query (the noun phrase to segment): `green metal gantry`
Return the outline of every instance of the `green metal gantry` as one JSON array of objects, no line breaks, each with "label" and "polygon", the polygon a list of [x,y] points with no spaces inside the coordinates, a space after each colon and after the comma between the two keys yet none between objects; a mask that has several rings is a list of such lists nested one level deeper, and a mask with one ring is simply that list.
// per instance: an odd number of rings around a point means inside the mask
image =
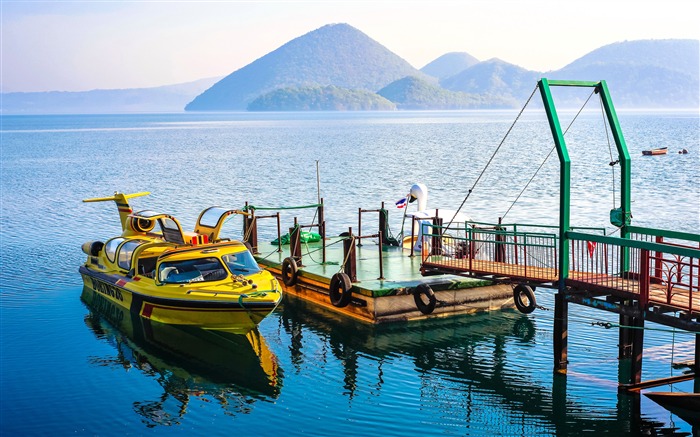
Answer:
[{"label": "green metal gantry", "polygon": [[[558,290],[563,292],[569,271],[569,240],[566,234],[570,231],[571,189],[571,163],[564,136],[553,100],[550,88],[554,86],[595,88],[595,92],[600,95],[609,125],[617,148],[621,170],[621,204],[619,209],[611,211],[611,218],[618,215],[621,226],[621,238],[629,238],[629,232],[627,228],[630,223],[631,214],[630,185],[631,178],[630,157],[605,80],[597,82],[553,80],[542,78],[538,84],[560,162],[560,206],[559,229],[559,279]],[[622,266],[626,271],[629,267],[629,261],[627,256],[623,254]]]}]

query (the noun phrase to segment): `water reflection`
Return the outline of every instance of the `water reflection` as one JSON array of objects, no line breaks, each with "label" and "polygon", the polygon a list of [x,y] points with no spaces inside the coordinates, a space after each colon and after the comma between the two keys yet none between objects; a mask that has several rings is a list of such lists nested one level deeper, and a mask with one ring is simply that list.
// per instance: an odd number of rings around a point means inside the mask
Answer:
[{"label": "water reflection", "polygon": [[166,325],[146,320],[110,302],[98,294],[84,287],[81,298],[91,311],[85,316],[85,322],[98,339],[106,341],[115,347],[117,354],[112,357],[93,357],[89,359],[93,365],[120,368],[126,370],[137,369],[145,375],[156,380],[162,388],[162,394],[155,399],[133,401],[133,408],[147,427],[178,424],[186,412],[192,397],[214,399],[227,414],[248,413],[254,401],[278,398],[282,384],[282,373],[276,357],[268,348],[263,337],[256,329],[245,336],[178,326]]},{"label": "water reflection", "polygon": [[[289,337],[289,351],[292,363],[301,371],[306,367],[305,342],[322,341],[324,366],[335,360],[342,365],[344,394],[351,402],[360,391],[367,390],[367,371],[374,371],[372,392],[378,392],[385,383],[385,369],[408,358],[413,362],[414,369],[404,374],[407,379],[418,378],[420,389],[420,410],[430,413],[420,420],[440,426],[464,426],[472,434],[490,434],[525,435],[536,434],[575,435],[583,430],[598,435],[657,434],[689,435],[675,427],[644,416],[641,412],[639,395],[617,394],[614,387],[591,387],[572,395],[567,388],[567,376],[552,372],[551,355],[541,355],[542,345],[537,345],[537,320],[518,313],[481,314],[416,322],[372,326],[343,318],[288,295],[280,315],[282,328]],[[389,386],[386,391],[401,396],[401,387]],[[368,359],[376,361],[376,365],[367,366]]]}]

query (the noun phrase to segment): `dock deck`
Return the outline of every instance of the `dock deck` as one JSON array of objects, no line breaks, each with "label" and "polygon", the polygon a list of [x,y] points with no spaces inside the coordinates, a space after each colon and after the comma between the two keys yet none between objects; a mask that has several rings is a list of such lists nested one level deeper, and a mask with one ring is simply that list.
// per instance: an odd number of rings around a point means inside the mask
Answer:
[{"label": "dock deck", "polygon": [[[418,319],[514,307],[512,287],[483,279],[469,278],[451,274],[426,277],[421,276],[421,256],[410,256],[410,252],[399,247],[383,246],[381,253],[377,241],[368,241],[356,246],[356,280],[352,284],[352,297],[349,305],[341,308],[333,305],[328,295],[332,276],[343,271],[344,258],[343,237],[334,237],[326,240],[326,263],[323,262],[323,246],[321,242],[303,244],[301,261],[296,283],[292,285],[283,285],[284,291],[342,314],[370,323]],[[256,261],[281,279],[284,260],[290,256],[290,249],[288,245],[279,250],[277,245],[261,242],[257,246]],[[414,291],[422,284],[428,285],[435,294],[437,303],[432,314],[424,314],[415,306]],[[380,274],[380,253],[382,266]]]}]

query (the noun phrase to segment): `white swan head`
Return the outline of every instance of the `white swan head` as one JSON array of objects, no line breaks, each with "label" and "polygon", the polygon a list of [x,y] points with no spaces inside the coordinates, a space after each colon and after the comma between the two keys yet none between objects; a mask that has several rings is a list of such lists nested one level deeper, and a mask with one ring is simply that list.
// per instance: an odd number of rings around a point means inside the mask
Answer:
[{"label": "white swan head", "polygon": [[428,190],[425,184],[421,183],[415,183],[411,188],[409,194],[409,203],[413,203],[417,200],[418,211],[425,211],[427,208]]}]

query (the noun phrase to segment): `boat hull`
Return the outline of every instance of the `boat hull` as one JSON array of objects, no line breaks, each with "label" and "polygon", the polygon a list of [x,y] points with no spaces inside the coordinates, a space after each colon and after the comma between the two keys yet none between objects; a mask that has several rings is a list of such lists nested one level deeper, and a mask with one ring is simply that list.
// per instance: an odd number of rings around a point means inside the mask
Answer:
[{"label": "boat hull", "polygon": [[166,324],[192,326],[204,329],[244,334],[256,327],[265,317],[273,311],[280,302],[281,298],[271,302],[246,302],[242,299],[217,300],[193,299],[177,299],[160,297],[134,290],[136,278],[130,279],[115,275],[94,271],[82,266],[80,272],[83,279],[84,286],[94,294],[104,297],[115,304],[132,312],[146,319]]},{"label": "boat hull", "polygon": [[646,156],[661,155],[667,154],[668,150],[667,148],[663,148],[659,149],[655,149],[647,150],[642,151],[642,154]]},{"label": "boat hull", "polygon": [[693,426],[700,426],[700,393],[666,392],[650,392],[644,394],[650,399],[678,416]]}]

